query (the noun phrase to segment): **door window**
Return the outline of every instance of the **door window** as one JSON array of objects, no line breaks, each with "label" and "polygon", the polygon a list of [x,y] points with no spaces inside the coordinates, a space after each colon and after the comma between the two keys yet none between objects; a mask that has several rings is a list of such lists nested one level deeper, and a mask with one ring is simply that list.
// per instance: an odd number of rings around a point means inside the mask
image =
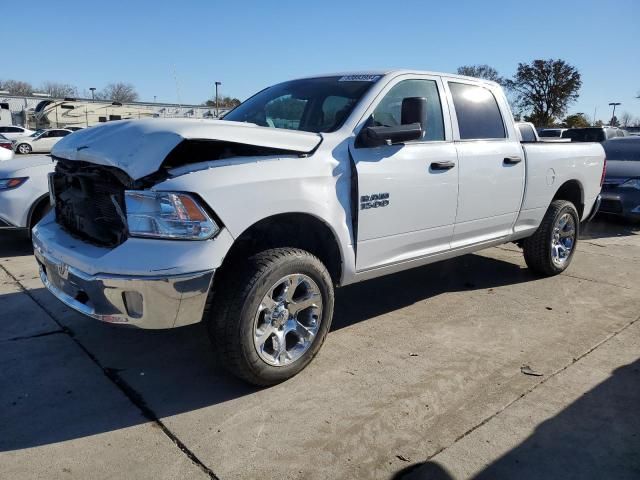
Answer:
[{"label": "door window", "polygon": [[449,82],[449,88],[453,98],[459,129],[460,139],[464,140],[471,139],[501,139],[506,137],[503,120],[495,98],[489,89],[475,85],[453,82]]},{"label": "door window", "polygon": [[536,135],[531,125],[525,124],[517,124],[518,128],[520,132],[522,142],[536,142]]},{"label": "door window", "polygon": [[421,80],[415,79],[401,81],[393,87],[380,102],[367,122],[366,126],[396,126],[401,124],[401,111],[403,98],[420,97],[427,99],[427,123],[422,141],[436,141],[445,139],[444,130],[443,116],[440,98],[435,80]]}]

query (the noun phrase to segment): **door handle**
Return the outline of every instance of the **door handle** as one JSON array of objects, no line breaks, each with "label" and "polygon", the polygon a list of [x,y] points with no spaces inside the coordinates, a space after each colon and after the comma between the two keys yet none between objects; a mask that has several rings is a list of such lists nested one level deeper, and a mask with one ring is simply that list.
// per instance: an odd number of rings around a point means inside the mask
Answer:
[{"label": "door handle", "polygon": [[448,170],[455,167],[455,163],[451,161],[441,161],[439,162],[433,162],[430,164],[430,168],[434,170]]},{"label": "door handle", "polygon": [[510,156],[504,158],[504,164],[509,165],[520,163],[522,160],[522,158],[518,156]]}]

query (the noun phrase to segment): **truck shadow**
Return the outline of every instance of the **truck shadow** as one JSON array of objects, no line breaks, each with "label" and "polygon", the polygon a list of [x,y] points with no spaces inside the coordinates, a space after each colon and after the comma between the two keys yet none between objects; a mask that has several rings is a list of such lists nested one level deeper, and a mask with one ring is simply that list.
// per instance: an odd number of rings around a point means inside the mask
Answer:
[{"label": "truck shadow", "polygon": [[[627,479],[637,478],[640,469],[640,359],[630,364],[617,368],[609,378],[586,393],[556,415],[539,424],[527,439],[488,465],[472,478],[476,480],[527,479],[600,479],[604,478]],[[436,461],[429,461],[408,467],[395,475],[392,480],[452,480],[456,478],[441,464]]]},{"label": "truck shadow", "polygon": [[[30,289],[27,293],[35,302],[24,315],[52,316],[59,323],[48,322],[57,333],[7,340],[1,341],[0,368],[0,451],[10,451],[80,438],[144,423],[154,418],[164,418],[230,401],[260,391],[226,374],[215,359],[204,326],[200,324],[167,331],[144,331],[112,326],[86,319],[58,302],[44,288]],[[448,291],[483,289],[533,280],[534,276],[517,264],[478,255],[462,257],[340,289],[337,294],[333,331]],[[0,295],[0,304],[15,301],[19,295],[24,303],[24,292]],[[123,393],[139,407],[134,407],[126,401]],[[121,391],[114,390],[112,382],[116,383]],[[287,383],[275,388],[288,388]]]},{"label": "truck shadow", "polygon": [[[165,418],[235,400],[261,391],[227,375],[215,359],[204,326],[200,324],[168,331],[142,331],[111,326],[87,319],[63,306],[42,287],[27,291],[34,302],[24,316],[34,315],[48,321],[58,333],[28,337],[20,334],[2,337],[2,313],[0,320],[0,451],[10,451],[82,438],[145,423],[154,418]],[[441,262],[339,289],[336,294],[335,315],[332,332],[447,292],[480,290],[533,281],[537,278],[519,263],[473,254]],[[31,255],[31,245],[24,234],[4,232],[0,238],[0,257]],[[26,292],[0,294],[0,304],[8,305],[19,298],[25,304]],[[288,388],[300,381],[298,377],[276,388]],[[47,319],[47,314],[56,319],[57,325]]]}]

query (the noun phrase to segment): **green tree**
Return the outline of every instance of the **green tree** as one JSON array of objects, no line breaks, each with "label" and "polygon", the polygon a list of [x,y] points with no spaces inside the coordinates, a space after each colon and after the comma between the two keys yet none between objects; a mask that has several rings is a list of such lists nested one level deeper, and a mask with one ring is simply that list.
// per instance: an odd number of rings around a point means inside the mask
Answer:
[{"label": "green tree", "polygon": [[499,75],[498,71],[494,68],[486,64],[481,64],[479,65],[470,65],[462,66],[457,68],[457,74],[472,77],[484,79],[496,82],[502,85],[505,81],[505,79]]},{"label": "green tree", "polygon": [[590,124],[586,117],[582,114],[573,114],[567,116],[563,121],[563,125],[568,128],[582,128],[590,126]]},{"label": "green tree", "polygon": [[[218,103],[220,108],[233,108],[242,102],[238,99],[233,97],[225,96],[219,96]],[[215,98],[206,100],[205,105],[211,107],[215,107],[216,103]]]},{"label": "green tree", "polygon": [[516,73],[513,78],[505,82],[508,89],[514,94],[517,107],[528,113],[524,118],[538,126],[548,126],[553,125],[556,119],[561,117],[565,114],[567,109],[579,96],[579,90],[582,84],[581,76],[578,70],[563,60],[550,59],[548,60],[534,60],[531,64],[519,63]]}]

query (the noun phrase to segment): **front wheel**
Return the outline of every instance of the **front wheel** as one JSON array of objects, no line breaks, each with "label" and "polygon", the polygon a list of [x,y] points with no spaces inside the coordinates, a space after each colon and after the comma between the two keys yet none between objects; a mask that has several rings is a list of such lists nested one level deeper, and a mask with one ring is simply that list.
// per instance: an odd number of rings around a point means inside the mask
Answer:
[{"label": "front wheel", "polygon": [[265,386],[279,383],[295,375],[308,365],[320,349],[332,322],[334,299],[333,285],[327,269],[318,258],[303,250],[291,248],[278,248],[264,251],[229,269],[221,281],[220,289],[215,293],[208,325],[210,336],[222,365],[235,375],[255,385]]},{"label": "front wheel", "polygon": [[19,145],[18,144],[17,151],[21,154],[29,154],[32,152],[32,148],[30,145],[23,143]]},{"label": "front wheel", "polygon": [[540,275],[549,276],[556,275],[564,271],[570,264],[576,248],[579,231],[579,215],[574,205],[570,202],[562,200],[555,200],[551,204],[536,232],[530,237],[523,240],[522,245],[526,264],[532,270]]}]

